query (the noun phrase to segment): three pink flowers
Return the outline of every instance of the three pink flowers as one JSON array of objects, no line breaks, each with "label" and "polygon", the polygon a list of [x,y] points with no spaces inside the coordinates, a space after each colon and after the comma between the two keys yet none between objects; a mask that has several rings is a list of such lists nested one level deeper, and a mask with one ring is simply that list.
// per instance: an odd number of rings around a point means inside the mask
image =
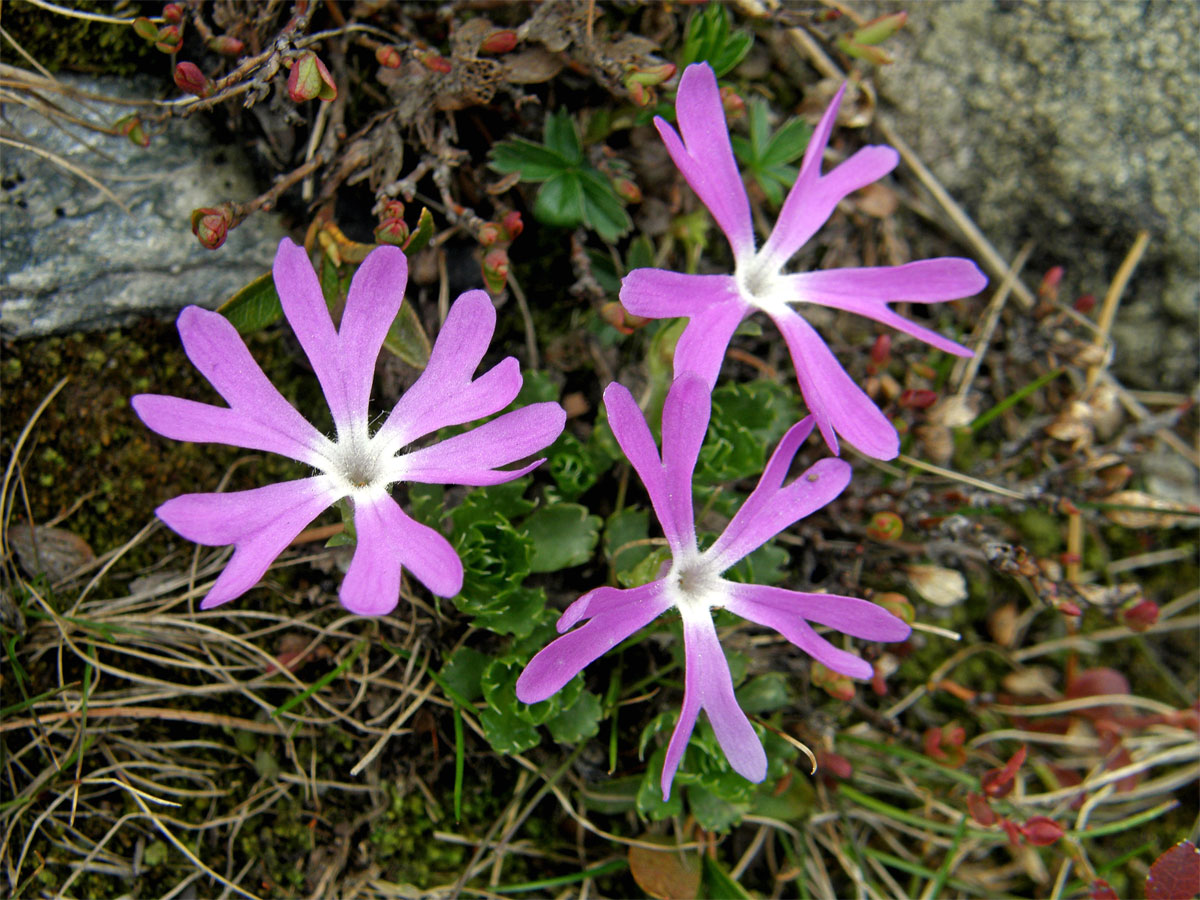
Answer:
[{"label": "three pink flowers", "polygon": [[[851,467],[839,458],[822,459],[785,485],[792,459],[815,426],[836,455],[839,436],[867,455],[887,460],[899,452],[896,429],[841,366],[800,311],[814,303],[867,316],[954,354],[970,355],[967,349],[893,312],[889,301],[933,303],[977,294],[987,280],[968,259],[943,258],[890,267],[784,273],[785,264],[831,215],[841,199],[892,171],[899,159],[891,147],[868,146],[823,175],[822,164],[844,90],[839,91],[817,127],[772,233],[760,249],[756,244],[747,196],[732,151],[715,75],[705,63],[687,67],[675,99],[679,133],[660,118],[655,123],[674,162],[725,233],[733,250],[734,272],[727,275],[692,275],[638,268],[625,277],[619,296],[630,313],[650,318],[688,317],[675,351],[675,379],[663,409],[661,453],[637,404],[623,385],[610,384],[603,395],[614,435],[645,487],[673,558],[654,582],[626,590],[601,586],[573,602],[558,621],[559,637],[533,658],[517,682],[518,698],[530,704],[551,696],[590,663],[672,607],[681,613],[685,646],[685,694],[660,781],[666,797],[701,708],[733,768],[753,782],[766,777],[766,759],[754,728],[738,705],[711,611],[722,608],[775,631],[831,669],[856,678],[870,677],[871,665],[821,638],[810,621],[865,640],[894,641],[908,637],[909,625],[869,601],[733,582],[721,577],[736,562],[790,525],[836,498],[850,481]],[[204,609],[229,601],[252,587],[284,548],[322,511],[344,498],[352,505],[356,548],[339,593],[346,608],[367,616],[389,613],[398,603],[402,566],[439,596],[454,596],[462,586],[462,563],[444,536],[404,514],[388,490],[399,481],[491,486],[521,476],[543,461],[522,462],[558,438],[566,418],[558,403],[533,403],[435,444],[412,446],[440,429],[494,415],[512,403],[523,380],[513,357],[474,377],[495,329],[495,310],[484,291],[468,291],[454,303],[435,343],[428,367],[372,434],[368,412],[375,360],[403,298],[408,265],[400,250],[383,246],[367,256],[353,279],[339,329],[335,328],[305,251],[284,239],[275,258],[274,277],[285,314],[309,358],[331,409],[336,435],[325,437],[283,398],[254,362],[234,328],[220,315],[189,306],[178,319],[188,356],[230,405],[221,407],[160,395],[135,396],[133,406],[148,427],[172,439],[217,442],[283,454],[317,471],[309,477],[241,492],[185,495],[166,502],[157,512],[166,525],[198,544],[234,545],[234,554],[202,603]],[[703,550],[698,543],[692,503],[692,476],[710,418],[710,395],[734,330],[755,311],[766,312],[784,336],[810,416],[784,435],[754,489],[715,543]]]}]

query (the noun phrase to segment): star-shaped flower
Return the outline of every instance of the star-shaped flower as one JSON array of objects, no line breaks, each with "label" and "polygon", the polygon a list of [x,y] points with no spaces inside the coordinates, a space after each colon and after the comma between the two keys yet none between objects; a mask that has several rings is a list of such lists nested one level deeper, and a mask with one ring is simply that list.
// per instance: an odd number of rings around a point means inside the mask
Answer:
[{"label": "star-shaped flower", "polygon": [[648,318],[685,317],[691,318],[677,345],[674,362],[676,376],[688,371],[699,373],[711,387],[716,381],[727,346],[740,322],[759,309],[767,314],[782,332],[794,363],[802,395],[830,449],[838,453],[838,434],[868,456],[889,460],[897,455],[900,446],[895,428],[835,359],[825,342],[797,310],[814,303],[866,316],[955,355],[970,356],[970,350],[893,312],[888,302],[934,303],[965,297],[981,291],[988,281],[971,260],[957,258],[936,258],[894,267],[850,268],[787,274],[782,271],[789,260],[831,216],[840,200],[889,173],[898,164],[898,153],[888,146],[866,146],[823,176],[821,166],[845,87],[838,92],[812,135],[795,181],[767,243],[757,250],[748,198],[734,158],[715,76],[708,64],[693,64],[681,76],[675,107],[682,137],[661,117],[654,120],[671,156],[693,190],[706,205],[731,244],[735,261],[734,275],[690,275],[649,268],[635,269],[625,278],[619,298],[630,313]]},{"label": "star-shaped flower", "polygon": [[[871,678],[873,668],[859,657],[833,646],[811,627],[812,621],[865,640],[898,641],[908,637],[911,629],[902,620],[868,601],[839,595],[802,593],[778,587],[734,583],[721,577],[724,572],[782,530],[836,498],[850,481],[851,466],[839,458],[822,459],[785,486],[784,481],[797,450],[813,429],[811,416],[790,429],[780,441],[754,490],[715,542],[702,552],[698,546],[692,500],[692,476],[711,415],[711,397],[706,383],[694,374],[684,374],[671,385],[663,410],[661,458],[645,419],[629,391],[615,382],[603,394],[610,425],[618,442],[645,485],[674,560],[658,580],[628,590],[600,586],[569,605],[556,625],[561,635],[533,658],[516,682],[517,697],[530,704],[553,695],[586,666],[670,608],[678,608],[683,624],[686,672],[683,705],[665,757],[661,786],[666,799],[700,710],[705,708],[719,744],[735,770],[751,781],[762,781],[768,764],[756,733],[735,699],[731,676],[710,611],[723,608],[774,630],[831,669],[855,678]],[[575,624],[586,619],[584,626],[568,632]]]},{"label": "star-shaped flower", "polygon": [[205,610],[234,599],[252,587],[293,539],[326,508],[344,498],[351,500],[357,545],[338,595],[346,608],[361,615],[385,615],[398,604],[402,565],[436,595],[453,596],[461,589],[463,564],[445,537],[406,515],[387,490],[400,481],[487,486],[509,481],[533,469],[541,459],[513,471],[495,468],[524,458],[553,442],[565,424],[565,413],[556,403],[537,403],[505,414],[472,430],[408,452],[409,445],[443,427],[461,424],[499,412],[515,398],[523,381],[516,358],[509,357],[474,380],[472,376],[488,348],[495,326],[495,310],[484,291],[467,291],[454,302],[433,348],[427,367],[372,435],[368,409],[376,359],[402,302],[407,276],[407,259],[397,247],[381,247],[368,254],[353,277],[339,328],[335,329],[315,273],[305,251],[286,238],[280,243],[274,264],[274,281],[284,312],[313,367],[330,408],[336,432],[332,439],[322,434],[282,397],[254,360],[233,326],[223,316],[192,305],[179,314],[178,327],[187,355],[229,405],[222,407],[164,395],[135,395],[132,407],[150,429],[175,440],[218,443],[281,454],[312,467],[318,475],[239,492],[186,494],[160,505],[157,515],[181,536],[204,545],[234,545],[234,554],[200,605]]}]

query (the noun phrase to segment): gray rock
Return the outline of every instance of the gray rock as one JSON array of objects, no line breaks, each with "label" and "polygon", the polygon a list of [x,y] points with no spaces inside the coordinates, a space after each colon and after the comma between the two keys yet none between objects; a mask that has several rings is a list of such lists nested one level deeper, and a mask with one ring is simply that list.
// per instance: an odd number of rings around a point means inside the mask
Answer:
[{"label": "gray rock", "polygon": [[[878,70],[880,93],[898,130],[1009,259],[1024,240],[1036,241],[1035,266],[1064,265],[1066,294],[1102,294],[1138,230],[1150,230],[1151,244],[1125,295],[1115,328],[1118,376],[1132,386],[1189,389],[1195,384],[1200,286],[1200,34],[1200,4],[1154,0],[1046,0],[1036,3],[969,1],[907,4],[910,25],[886,45],[897,61]],[[899,6],[874,4],[879,13]]]},{"label": "gray rock", "polygon": [[[129,216],[94,187],[45,158],[5,144],[0,163],[0,328],[6,337],[25,337],[72,330],[111,328],[150,314],[168,315],[190,303],[214,307],[270,267],[277,242],[284,232],[276,216],[256,214],[232,231],[225,245],[214,252],[202,248],[190,230],[190,211],[229,199],[246,200],[259,193],[249,179],[249,166],[234,146],[217,145],[199,118],[172,120],[143,150],[124,138],[110,137],[47,118],[11,101],[1,108],[8,132],[89,172],[124,202],[133,215]],[[156,96],[157,83],[59,76],[74,87],[107,96],[134,99]],[[108,126],[131,109],[89,101],[85,105],[60,95],[53,98],[72,114]]]}]

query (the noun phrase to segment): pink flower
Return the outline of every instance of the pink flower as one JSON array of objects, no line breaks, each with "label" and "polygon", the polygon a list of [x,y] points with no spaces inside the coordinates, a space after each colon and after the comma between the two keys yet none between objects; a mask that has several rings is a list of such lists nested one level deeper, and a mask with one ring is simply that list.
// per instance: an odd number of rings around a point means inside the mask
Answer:
[{"label": "pink flower", "polygon": [[867,146],[823,176],[821,165],[845,88],[838,92],[810,139],[798,175],[766,244],[756,247],[749,202],[733,156],[716,79],[708,64],[693,64],[683,74],[675,102],[681,136],[660,117],[654,120],[673,160],[728,238],[736,261],[733,275],[691,275],[646,268],[633,270],[624,280],[619,298],[630,313],[648,318],[689,317],[689,322],[678,343],[674,359],[676,376],[692,370],[714,385],[728,344],[740,322],[759,309],[767,314],[782,332],[793,360],[802,394],[831,451],[838,453],[838,434],[868,456],[884,459],[896,457],[900,445],[895,428],[839,364],[823,340],[795,307],[817,304],[866,316],[956,355],[969,356],[971,351],[895,313],[886,304],[896,301],[931,303],[966,297],[979,292],[988,281],[971,260],[940,257],[895,267],[856,268],[784,274],[785,264],[829,218],[842,198],[888,174],[898,164],[898,153],[888,146]]},{"label": "pink flower", "polygon": [[131,399],[136,412],[150,429],[175,440],[218,443],[281,454],[316,469],[317,475],[239,492],[186,494],[160,505],[157,515],[181,536],[204,545],[234,545],[234,554],[200,605],[205,610],[232,600],[254,586],[272,562],[319,513],[344,497],[352,503],[357,546],[338,595],[346,609],[362,615],[385,615],[398,604],[402,565],[436,595],[451,597],[462,588],[463,564],[444,536],[406,515],[387,490],[399,481],[485,485],[507,482],[533,469],[542,459],[515,470],[497,470],[550,444],[562,430],[566,415],[556,403],[537,403],[505,414],[470,431],[410,451],[404,448],[439,429],[492,415],[512,402],[523,383],[516,358],[509,358],[472,380],[494,332],[495,310],[484,291],[464,292],[451,307],[425,370],[372,435],[368,409],[376,358],[402,302],[407,275],[407,259],[397,247],[381,247],[368,254],[353,277],[340,327],[336,330],[306,252],[286,238],[278,245],[273,278],[286,316],[311,363],[330,407],[336,432],[332,438],[322,434],[281,396],[252,358],[235,329],[223,316],[191,305],[179,315],[178,326],[187,355],[229,405],[222,407],[170,396],[143,394]]},{"label": "pink flower", "polygon": [[[767,759],[756,733],[735,699],[732,678],[712,620],[711,610],[722,608],[776,631],[829,668],[855,678],[869,679],[874,671],[866,661],[829,643],[810,626],[810,620],[866,640],[895,641],[906,639],[911,629],[903,621],[868,601],[838,595],[802,593],[778,587],[733,583],[720,575],[785,528],[835,499],[850,481],[851,467],[843,459],[823,458],[784,487],[784,481],[796,452],[814,428],[811,417],[792,427],[780,441],[755,489],[715,542],[702,552],[697,543],[692,497],[692,476],[711,415],[711,398],[705,381],[693,374],[683,374],[671,386],[663,409],[661,458],[645,419],[626,387],[611,383],[603,395],[614,436],[644,483],[674,560],[658,580],[628,590],[602,586],[575,600],[556,623],[561,636],[535,655],[516,682],[517,697],[530,704],[552,696],[585,667],[670,608],[678,608],[683,624],[686,672],[682,710],[667,750],[660,783],[666,799],[700,710],[705,708],[718,741],[734,770],[753,782],[765,779]],[[562,634],[586,618],[584,626]]]}]

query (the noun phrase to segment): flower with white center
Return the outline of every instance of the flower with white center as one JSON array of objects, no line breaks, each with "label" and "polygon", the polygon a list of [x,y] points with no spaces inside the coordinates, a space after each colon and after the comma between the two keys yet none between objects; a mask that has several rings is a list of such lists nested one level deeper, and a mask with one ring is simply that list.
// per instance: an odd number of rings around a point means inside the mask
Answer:
[{"label": "flower with white center", "polygon": [[[660,786],[666,799],[700,710],[705,709],[722,750],[737,773],[756,783],[766,777],[767,759],[755,731],[735,699],[731,675],[710,612],[722,608],[774,630],[831,669],[855,678],[871,678],[873,668],[862,658],[833,646],[808,623],[814,622],[866,640],[899,641],[910,635],[907,623],[869,601],[839,595],[803,593],[779,587],[735,583],[722,578],[724,572],[781,531],[836,498],[850,481],[851,467],[843,459],[822,459],[785,486],[784,482],[796,452],[814,428],[811,416],[791,428],[779,443],[753,492],[713,544],[701,552],[696,537],[691,480],[711,415],[711,396],[704,380],[687,373],[674,381],[663,407],[661,457],[640,409],[627,389],[615,382],[606,389],[604,398],[612,431],[646,488],[674,560],[660,579],[632,589],[598,588],[572,602],[556,624],[561,635],[533,658],[516,682],[517,697],[528,704],[544,700],[565,686],[578,672],[670,608],[679,610],[683,627],[686,674],[682,708],[665,757]],[[584,626],[568,630],[586,618]]]},{"label": "flower with white center", "polygon": [[488,347],[495,327],[495,310],[484,291],[467,291],[454,302],[433,347],[427,367],[373,435],[369,427],[369,403],[375,364],[387,333],[402,304],[408,263],[399,248],[381,247],[369,253],[353,277],[339,328],[335,328],[315,272],[304,250],[285,237],[278,249],[272,273],[283,310],[311,363],[330,408],[335,427],[333,438],[323,435],[285,400],[254,360],[234,327],[221,315],[190,305],[179,315],[178,328],[188,357],[229,405],[222,407],[165,395],[145,394],[132,398],[133,409],[150,429],[175,440],[218,443],[281,454],[312,467],[317,475],[239,492],[186,494],[160,505],[157,516],[181,536],[206,546],[234,545],[234,554],[200,605],[206,610],[231,600],[253,587],[274,560],[320,513],[343,498],[352,504],[356,547],[338,595],[346,609],[362,615],[385,615],[398,604],[402,565],[436,595],[451,597],[461,589],[464,568],[444,536],[407,516],[389,493],[390,486],[400,481],[488,486],[512,480],[540,465],[540,459],[513,471],[496,468],[522,459],[552,443],[564,428],[565,414],[557,403],[538,403],[504,414],[472,430],[415,450],[406,447],[443,427],[463,424],[498,412],[514,400],[523,382],[517,360],[510,356],[477,378],[472,377]]},{"label": "flower with white center", "polygon": [[939,258],[890,267],[850,268],[787,274],[783,267],[831,216],[840,200],[888,174],[900,160],[893,147],[868,145],[823,176],[821,166],[845,89],[839,90],[811,137],[797,176],[767,242],[757,250],[749,203],[733,154],[716,79],[708,64],[692,64],[683,74],[675,100],[680,134],[660,117],[654,121],[677,167],[716,220],[732,246],[736,266],[733,275],[692,275],[649,268],[635,269],[624,279],[619,299],[631,314],[648,318],[685,317],[691,319],[677,344],[674,360],[675,376],[692,371],[714,386],[728,345],[740,322],[758,310],[768,314],[782,333],[792,358],[803,397],[830,449],[837,454],[839,434],[864,454],[887,460],[898,455],[899,441],[895,428],[837,361],[826,344],[799,311],[807,304],[816,304],[868,317],[958,356],[971,356],[969,349],[893,312],[888,302],[936,303],[969,296],[981,291],[988,281],[970,259]]}]

